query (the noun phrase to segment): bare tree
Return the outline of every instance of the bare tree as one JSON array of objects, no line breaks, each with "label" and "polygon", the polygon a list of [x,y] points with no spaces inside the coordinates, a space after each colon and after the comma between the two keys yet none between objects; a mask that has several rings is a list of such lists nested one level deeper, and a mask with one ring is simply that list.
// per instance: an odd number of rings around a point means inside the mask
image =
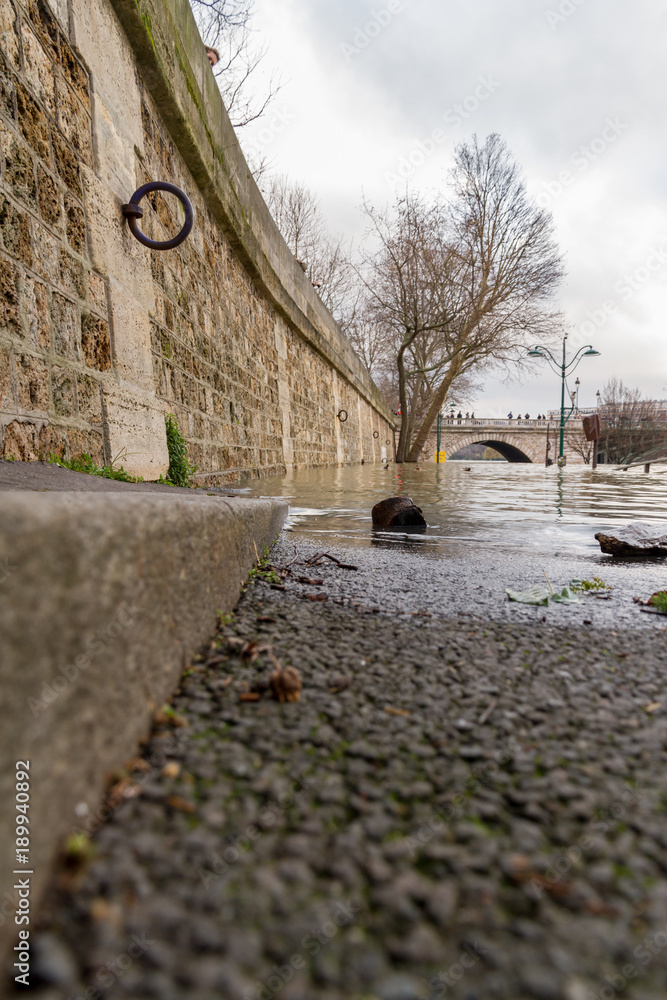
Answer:
[{"label": "bare tree", "polygon": [[[376,321],[393,331],[402,422],[396,460],[417,461],[435,420],[456,380],[487,366],[512,365],[520,359],[528,337],[547,340],[558,330],[561,318],[547,306],[563,275],[561,259],[554,241],[551,216],[529,201],[519,169],[499,135],[490,135],[481,147],[476,139],[457,148],[450,178],[450,194],[429,204],[408,191],[392,208],[380,212],[365,204],[371,249],[365,251],[360,269]],[[425,415],[415,418],[415,389],[431,398]]]},{"label": "bare tree", "polygon": [[587,440],[583,430],[575,430],[573,429],[567,432],[566,439],[568,447],[582,458],[585,464],[590,464],[593,450],[593,442]]},{"label": "bare tree", "polygon": [[265,47],[255,44],[254,32],[251,23],[254,10],[255,0],[189,0],[205,45],[218,51],[220,60],[213,69],[226,109],[235,128],[245,126],[261,116],[281,86],[272,79],[263,93],[257,91],[253,85],[253,77],[266,51]]},{"label": "bare tree", "polygon": [[322,300],[345,332],[355,321],[358,312],[359,294],[350,260],[350,254],[342,236],[335,236],[329,232],[326,220],[316,195],[304,185],[290,181],[285,175],[271,177],[264,186],[264,196],[275,221],[290,249],[319,293]]},{"label": "bare tree", "polygon": [[667,414],[660,404],[643,398],[640,390],[627,388],[621,380],[613,377],[604,387],[601,396],[600,413],[603,437],[600,443],[600,450],[604,452],[606,464],[625,464],[645,458],[667,456]]}]

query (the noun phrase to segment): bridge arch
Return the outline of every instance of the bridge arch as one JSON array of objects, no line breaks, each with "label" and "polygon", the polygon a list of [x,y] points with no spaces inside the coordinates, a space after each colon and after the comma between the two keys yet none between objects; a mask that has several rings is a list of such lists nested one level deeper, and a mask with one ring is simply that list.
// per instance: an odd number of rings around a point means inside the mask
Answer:
[{"label": "bridge arch", "polygon": [[523,433],[499,432],[487,427],[482,426],[477,429],[466,434],[455,430],[451,432],[445,429],[441,436],[441,448],[445,451],[448,459],[469,445],[479,444],[493,448],[509,462],[514,463],[541,463],[544,459],[544,444],[541,436]]},{"label": "bridge arch", "polygon": [[533,463],[533,459],[529,457],[526,453],[514,445],[506,442],[489,439],[469,442],[465,445],[458,444],[457,450],[451,453],[447,453],[447,458],[455,458],[456,454],[469,444],[480,444],[491,448],[500,454],[507,461],[511,463]]}]

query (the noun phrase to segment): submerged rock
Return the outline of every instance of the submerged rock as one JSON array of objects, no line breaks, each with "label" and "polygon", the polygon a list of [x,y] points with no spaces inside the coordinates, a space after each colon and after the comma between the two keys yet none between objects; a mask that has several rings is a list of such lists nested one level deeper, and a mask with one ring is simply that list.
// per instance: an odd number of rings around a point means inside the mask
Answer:
[{"label": "submerged rock", "polygon": [[417,507],[409,497],[392,497],[379,502],[372,508],[372,519],[374,527],[384,528],[395,527],[426,527],[426,522],[419,507]]},{"label": "submerged rock", "polygon": [[596,533],[595,537],[599,542],[603,553],[619,556],[667,556],[667,527],[663,524],[652,525],[638,522],[620,528],[612,534],[608,534],[601,532]]}]

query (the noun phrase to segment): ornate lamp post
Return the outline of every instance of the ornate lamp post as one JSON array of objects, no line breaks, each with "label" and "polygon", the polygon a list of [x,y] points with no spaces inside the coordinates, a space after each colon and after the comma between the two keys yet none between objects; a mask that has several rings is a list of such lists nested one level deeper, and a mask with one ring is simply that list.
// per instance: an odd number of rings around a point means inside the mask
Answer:
[{"label": "ornate lamp post", "polygon": [[563,338],[562,359],[560,363],[549,349],[538,344],[528,351],[528,355],[532,357],[539,357],[545,359],[556,373],[560,375],[561,383],[560,429],[559,442],[559,455],[558,462],[559,466],[565,465],[564,448],[564,435],[565,425],[575,408],[574,397],[576,393],[572,393],[572,404],[566,416],[565,411],[565,389],[566,377],[574,371],[583,357],[599,356],[599,352],[590,345],[583,346],[568,363],[566,351],[567,334]]}]

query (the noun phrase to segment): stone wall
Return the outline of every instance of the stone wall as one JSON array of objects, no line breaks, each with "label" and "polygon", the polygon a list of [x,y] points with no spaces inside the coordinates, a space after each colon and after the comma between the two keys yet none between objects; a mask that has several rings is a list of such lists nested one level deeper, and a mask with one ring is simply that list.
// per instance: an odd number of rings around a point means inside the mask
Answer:
[{"label": "stone wall", "polygon": [[[374,385],[279,235],[245,162],[218,92],[186,0],[50,0],[1,0],[0,133],[2,144],[0,231],[0,431],[3,456],[30,461],[54,453],[71,458],[88,452],[99,464],[120,455],[126,469],[155,479],[168,468],[164,414],[174,412],[201,482],[213,484],[297,468],[380,460],[381,447],[391,440],[391,418]],[[194,204],[194,232],[180,248],[164,252],[145,249],[130,235],[120,208],[146,180],[169,180],[183,189]],[[144,199],[143,231],[160,240],[180,229],[178,201],[160,194]]]}]

